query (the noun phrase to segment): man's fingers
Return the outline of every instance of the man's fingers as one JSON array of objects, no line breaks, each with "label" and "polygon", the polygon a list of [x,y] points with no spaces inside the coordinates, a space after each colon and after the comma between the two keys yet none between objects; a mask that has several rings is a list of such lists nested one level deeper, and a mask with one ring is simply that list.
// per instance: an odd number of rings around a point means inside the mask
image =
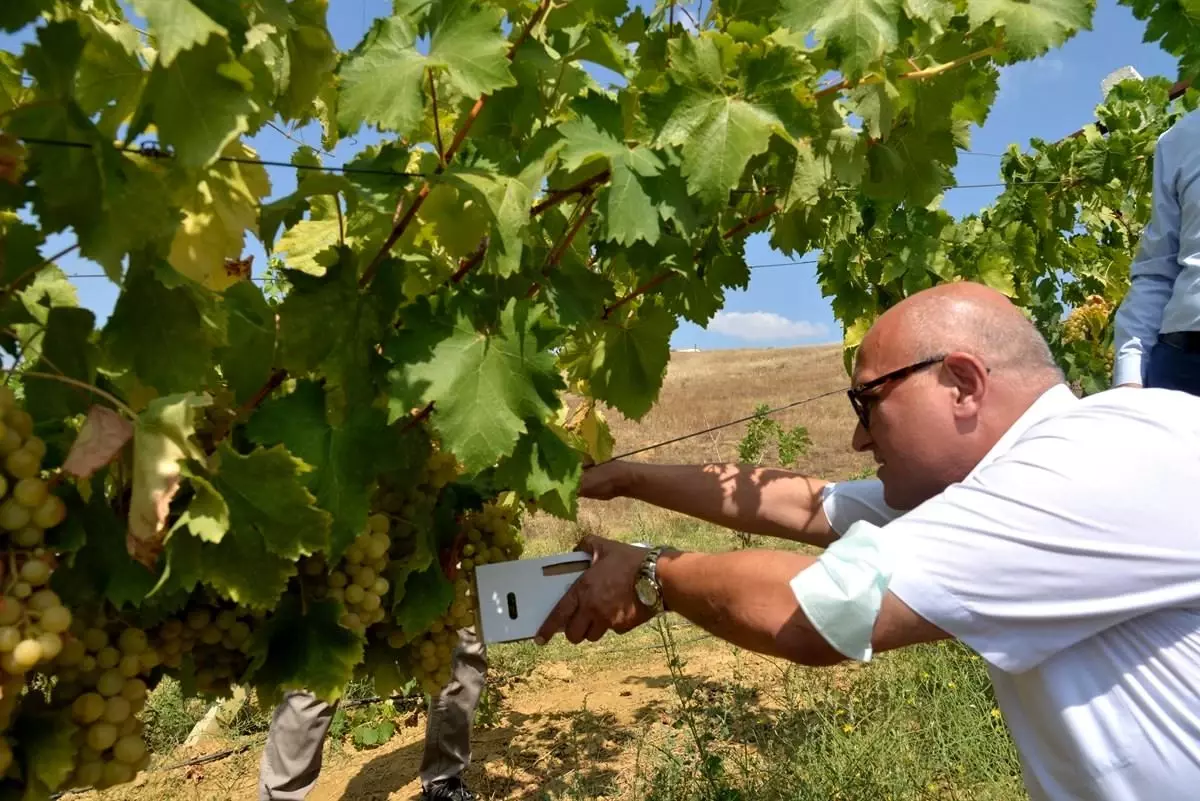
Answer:
[{"label": "man's fingers", "polygon": [[592,619],[590,615],[581,609],[577,609],[576,611],[568,622],[564,632],[566,639],[573,644],[577,644],[583,640],[592,626]]},{"label": "man's fingers", "polygon": [[578,607],[577,582],[567,592],[551,611],[536,633],[534,639],[535,643],[541,645],[550,640],[557,632],[562,631],[572,615]]},{"label": "man's fingers", "polygon": [[586,637],[590,642],[597,642],[603,637],[607,630],[607,628],[601,620],[593,620],[587,630]]},{"label": "man's fingers", "polygon": [[585,552],[593,556],[593,561],[603,546],[603,539],[595,535],[586,535],[575,545],[575,550]]}]

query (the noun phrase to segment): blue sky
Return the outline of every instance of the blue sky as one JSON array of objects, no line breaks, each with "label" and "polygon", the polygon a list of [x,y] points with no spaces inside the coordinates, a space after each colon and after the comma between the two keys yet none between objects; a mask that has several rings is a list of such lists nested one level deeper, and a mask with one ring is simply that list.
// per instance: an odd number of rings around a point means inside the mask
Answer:
[{"label": "blue sky", "polygon": [[[1101,80],[1112,71],[1129,64],[1145,77],[1164,75],[1173,79],[1178,71],[1175,59],[1155,45],[1142,43],[1144,25],[1114,0],[1099,0],[1091,31],[1080,32],[1064,46],[1039,59],[1002,69],[999,93],[986,124],[972,131],[971,152],[962,154],[955,174],[960,185],[998,182],[999,155],[1011,142],[1025,146],[1031,138],[1056,139],[1071,133],[1094,119],[1094,108],[1102,100]],[[813,263],[754,269],[748,289],[729,293],[724,309],[706,330],[683,321],[673,337],[672,347],[709,349],[748,347],[780,347],[841,341],[841,332],[826,299],[821,296]],[[390,13],[391,0],[330,0],[329,26],[340,49],[347,50],[357,43],[374,18]],[[117,296],[117,287],[103,278],[76,278],[80,302],[105,320]],[[947,191],[942,205],[955,216],[984,209],[1000,192],[998,188],[967,188]],[[269,127],[249,141],[263,159],[287,161],[297,145]],[[756,234],[746,241],[747,263],[762,266],[791,260],[768,246],[766,234]],[[341,142],[327,164],[340,164],[377,137],[364,131],[358,139]],[[292,169],[269,168],[273,198],[290,192],[296,183]],[[70,256],[59,263],[69,274],[99,274],[97,265]],[[267,259],[255,236],[246,236],[247,253],[255,255],[255,271],[260,273]],[[29,37],[26,32],[17,36],[0,34],[0,48],[16,52]],[[75,242],[71,232],[51,239],[42,250],[50,255]],[[294,134],[300,139],[319,147],[319,134],[312,128]],[[593,72],[601,82],[612,75],[598,68]],[[815,252],[801,260],[815,260]]]}]

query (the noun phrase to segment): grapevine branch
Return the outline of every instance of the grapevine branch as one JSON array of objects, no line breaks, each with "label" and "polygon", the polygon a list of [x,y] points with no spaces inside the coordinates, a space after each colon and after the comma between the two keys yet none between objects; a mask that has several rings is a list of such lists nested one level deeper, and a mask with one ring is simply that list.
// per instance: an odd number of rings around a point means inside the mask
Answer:
[{"label": "grapevine branch", "polygon": [[132,420],[137,420],[137,414],[126,404],[111,394],[89,383],[72,378],[68,376],[36,371],[26,371],[21,374],[23,378],[34,378],[55,381],[88,391],[110,402],[115,408],[124,413]]},{"label": "grapevine branch", "polygon": [[484,235],[475,251],[469,256],[461,260],[458,268],[448,281],[453,284],[458,284],[476,267],[481,263],[489,243],[489,237]]},{"label": "grapevine branch", "polygon": [[[586,193],[586,199],[581,203],[577,217],[560,242],[551,252],[542,270],[543,277],[547,276],[552,269],[557,265],[577,234],[594,209],[595,199],[589,189]],[[534,282],[525,296],[530,298],[537,294],[541,287],[540,282]]]},{"label": "grapevine branch", "polygon": [[548,197],[535,205],[531,211],[531,216],[536,216],[557,205],[575,194],[582,194],[589,193],[596,187],[608,181],[611,177],[611,171],[607,169],[575,185],[562,189],[551,191]]},{"label": "grapevine branch", "polygon": [[[366,287],[372,282],[387,255],[395,244],[401,237],[432,190],[430,180],[426,178],[417,196],[406,212],[396,224],[378,253],[366,269],[359,283],[359,287]],[[478,98],[462,124],[458,129],[450,146],[445,152],[440,164],[434,172],[434,176],[441,174],[458,151],[483,108],[488,95],[483,95]],[[552,0],[541,0],[520,34],[510,47],[506,57],[511,62],[514,58],[516,52],[530,36],[532,29],[548,12],[552,4]]]},{"label": "grapevine branch", "polygon": [[[919,80],[932,78],[982,58],[994,55],[1000,52],[1000,48],[995,45],[944,63],[898,75],[897,80]],[[844,80],[815,92],[815,98],[820,98],[837,93],[845,89],[874,84],[882,82],[884,77],[872,75],[857,82]]]},{"label": "grapevine branch", "polygon": [[442,138],[435,77],[433,68],[428,68],[429,80],[435,133],[437,145],[437,151],[439,159],[439,164],[444,167],[446,163],[445,151]]}]

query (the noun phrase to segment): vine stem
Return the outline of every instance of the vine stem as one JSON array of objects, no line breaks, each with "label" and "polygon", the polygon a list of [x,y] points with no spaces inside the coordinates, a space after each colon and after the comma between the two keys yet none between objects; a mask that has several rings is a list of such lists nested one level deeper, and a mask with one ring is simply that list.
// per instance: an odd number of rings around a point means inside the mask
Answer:
[{"label": "vine stem", "polygon": [[477,266],[481,263],[489,242],[489,237],[484,236],[476,250],[469,256],[461,260],[458,268],[448,281],[452,284],[459,283]]},{"label": "vine stem", "polygon": [[[430,180],[426,179],[412,204],[396,224],[383,245],[363,274],[359,282],[360,288],[364,288],[372,282],[387,255],[395,244],[401,237],[429,195],[432,187]],[[478,99],[457,131],[439,166],[434,172],[435,176],[442,173],[450,161],[452,161],[481,112],[489,95],[482,95]],[[516,52],[530,36],[532,30],[551,8],[552,0],[541,0],[520,34],[510,47],[506,57],[510,62],[514,59]]]},{"label": "vine stem", "polygon": [[549,193],[548,197],[534,206],[531,211],[531,216],[537,216],[552,207],[557,205],[575,194],[589,193],[596,187],[608,181],[611,177],[611,170],[605,169],[599,173],[573,186],[558,190],[554,190]]},{"label": "vine stem", "polygon": [[40,263],[29,268],[6,287],[0,299],[0,303],[7,302],[12,293],[18,291],[23,283],[36,274],[59,259],[77,250],[81,245],[77,242],[75,244],[51,256]]},{"label": "vine stem", "polygon": [[428,68],[430,90],[438,157],[439,157],[439,164],[444,167],[446,163],[446,159],[444,147],[442,139],[437,95],[436,90],[436,82],[433,67]]},{"label": "vine stem", "polygon": [[[588,191],[585,199],[580,205],[581,210],[573,223],[557,246],[553,249],[542,270],[543,277],[548,275],[549,271],[557,265],[565,252],[594,209],[595,197]],[[527,292],[526,297],[530,298],[537,294],[541,287],[540,282],[535,282]]]},{"label": "vine stem", "polygon": [[[678,273],[671,271],[665,271],[637,287],[632,291],[605,308],[602,319],[608,320],[612,313],[638,297],[655,289]],[[729,239],[741,233],[761,221],[779,212],[781,208],[778,204],[774,204],[769,207],[743,220],[722,234],[724,239]]]},{"label": "vine stem", "polygon": [[122,401],[106,391],[86,382],[63,375],[33,371],[26,371],[21,374],[22,378],[29,377],[60,382],[64,384],[88,391],[103,398],[111,403],[114,407],[128,415],[131,420],[137,420],[137,413],[130,407]]},{"label": "vine stem", "polygon": [[[1000,46],[991,46],[984,49],[941,64],[897,75],[897,80],[921,80],[937,76],[982,58],[997,54],[1000,50]],[[870,76],[854,83],[844,80],[815,92],[814,97],[820,98],[839,92],[845,89],[874,84],[882,82],[883,78],[879,76]]]},{"label": "vine stem", "polygon": [[431,401],[419,412],[411,417],[409,421],[401,428],[402,433],[408,431],[415,427],[430,416],[434,409],[434,402]]}]

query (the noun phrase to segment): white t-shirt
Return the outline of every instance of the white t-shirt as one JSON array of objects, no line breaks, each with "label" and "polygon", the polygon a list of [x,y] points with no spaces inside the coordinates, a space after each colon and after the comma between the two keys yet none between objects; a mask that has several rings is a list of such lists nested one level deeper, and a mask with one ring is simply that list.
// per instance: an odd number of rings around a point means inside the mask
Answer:
[{"label": "white t-shirt", "polygon": [[898,537],[889,590],[922,616],[979,653],[987,662],[999,703],[1021,756],[1025,784],[1033,800],[1122,801],[1200,799],[1200,513],[1200,399],[1182,392],[1152,389],[1114,389],[1079,400],[1062,384],[1041,397],[964,480],[903,515],[885,506],[879,481],[842,482],[828,488],[823,506],[835,530],[843,532],[859,519],[881,525],[888,542]]}]

